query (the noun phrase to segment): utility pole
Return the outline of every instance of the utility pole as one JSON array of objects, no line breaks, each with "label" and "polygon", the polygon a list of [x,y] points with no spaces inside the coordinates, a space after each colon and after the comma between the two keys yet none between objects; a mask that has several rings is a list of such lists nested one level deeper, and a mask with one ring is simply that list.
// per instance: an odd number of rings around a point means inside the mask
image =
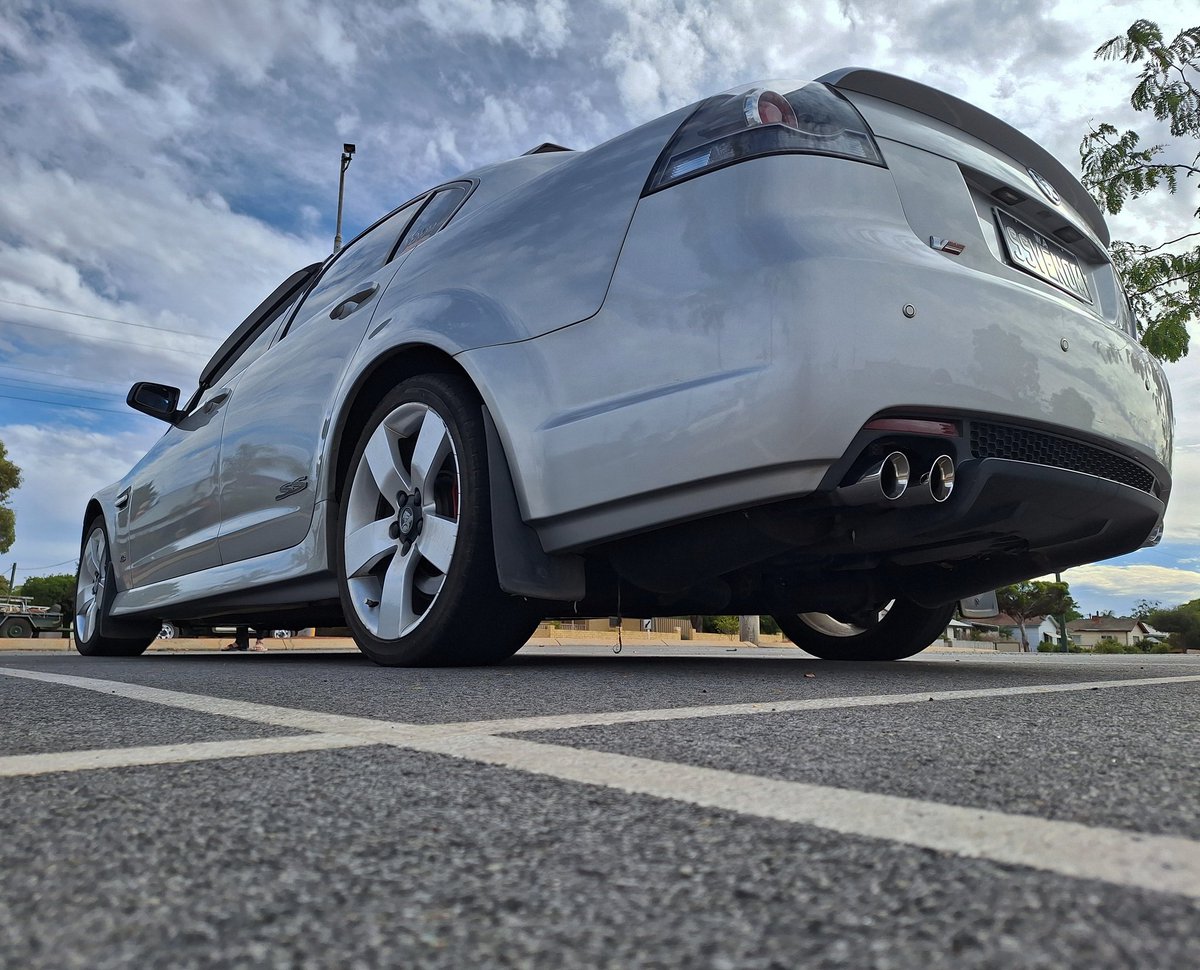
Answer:
[{"label": "utility pole", "polygon": [[349,143],[344,143],[341,158],[339,180],[338,200],[335,235],[333,250],[335,254],[339,251],[342,245],[341,225],[342,221],[345,174],[356,149],[356,145]]},{"label": "utility pole", "polygon": [[9,583],[9,595],[11,595],[15,589],[15,574],[17,570],[17,565],[14,561],[11,572]]},{"label": "utility pole", "polygon": [[[1066,627],[1065,612],[1059,615],[1057,619],[1059,628],[1059,652],[1069,653],[1069,647]],[[1060,572],[1055,572],[1055,579],[1056,583],[1062,583]]]},{"label": "utility pole", "polygon": [[760,617],[757,615],[748,616],[744,615],[739,617],[739,638],[741,642],[749,642],[759,647],[760,627]]}]

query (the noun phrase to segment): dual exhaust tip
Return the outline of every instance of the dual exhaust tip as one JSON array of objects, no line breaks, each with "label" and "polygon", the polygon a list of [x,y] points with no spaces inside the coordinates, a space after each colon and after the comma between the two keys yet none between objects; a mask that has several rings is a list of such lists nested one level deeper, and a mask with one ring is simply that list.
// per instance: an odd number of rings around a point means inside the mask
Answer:
[{"label": "dual exhaust tip", "polygon": [[843,505],[857,505],[887,503],[910,504],[945,503],[953,492],[955,480],[955,466],[952,457],[944,454],[937,457],[927,471],[916,480],[912,480],[910,460],[903,452],[894,451],[869,469],[853,484],[839,488],[836,493]]}]

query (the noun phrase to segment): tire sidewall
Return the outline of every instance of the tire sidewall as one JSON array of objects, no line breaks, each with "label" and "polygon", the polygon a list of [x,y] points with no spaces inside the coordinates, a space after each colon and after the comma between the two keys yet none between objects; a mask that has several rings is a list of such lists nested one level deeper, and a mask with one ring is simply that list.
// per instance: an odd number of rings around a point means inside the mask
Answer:
[{"label": "tire sidewall", "polygon": [[878,661],[901,660],[915,655],[931,644],[953,615],[955,603],[934,607],[923,607],[907,599],[897,598],[888,613],[878,625],[855,636],[837,637],[824,634],[812,628],[797,614],[774,617],[781,629],[796,646],[823,660]]},{"label": "tire sidewall", "polygon": [[[90,521],[84,531],[80,554],[80,560],[76,576],[76,591],[72,621],[73,633],[77,651],[83,655],[97,655],[103,652],[104,639],[100,634],[100,630],[115,595],[115,572],[112,565],[112,552],[110,538],[102,517],[96,517]],[[103,597],[97,607],[96,620],[86,640],[80,637],[77,619],[79,614],[78,589],[81,576],[86,564],[85,554],[89,542],[96,531],[100,531],[105,541],[105,587]]]},{"label": "tire sidewall", "polygon": [[79,635],[78,625],[74,620],[78,613],[73,614],[73,636],[77,652],[85,656],[131,657],[143,654],[156,637],[156,633],[145,637],[121,638],[102,636],[100,631],[109,614],[117,593],[111,541],[103,517],[97,516],[89,522],[84,530],[81,547],[79,567],[76,574],[76,597],[74,608],[78,611],[78,588],[80,575],[85,565],[85,552],[88,542],[98,528],[104,537],[106,562],[105,591],[97,610],[96,622],[87,640],[82,640]]}]

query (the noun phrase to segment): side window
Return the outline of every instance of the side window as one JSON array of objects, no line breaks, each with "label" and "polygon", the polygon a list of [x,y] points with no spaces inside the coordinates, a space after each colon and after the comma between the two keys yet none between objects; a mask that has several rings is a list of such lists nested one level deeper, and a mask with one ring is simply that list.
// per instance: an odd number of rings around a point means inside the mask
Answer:
[{"label": "side window", "polygon": [[[358,237],[345,247],[327,268],[304,300],[305,307],[320,308],[354,283],[369,276],[373,271],[386,263],[397,239],[424,200],[419,199],[410,203]],[[305,323],[306,316],[303,308],[288,333]]]},{"label": "side window", "polygon": [[467,193],[467,186],[455,185],[438,192],[429,202],[414,221],[402,240],[396,254],[397,257],[408,252],[433,235],[447,223]]},{"label": "side window", "polygon": [[268,349],[279,328],[280,321],[286,318],[299,301],[300,297],[299,295],[285,304],[260,325],[238,354],[217,377],[218,380],[228,380],[240,373]]}]

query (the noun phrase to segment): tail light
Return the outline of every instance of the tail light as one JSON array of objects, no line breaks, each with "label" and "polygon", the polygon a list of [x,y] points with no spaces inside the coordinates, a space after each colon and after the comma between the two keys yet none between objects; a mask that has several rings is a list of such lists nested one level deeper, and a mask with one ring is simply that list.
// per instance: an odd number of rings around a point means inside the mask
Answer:
[{"label": "tail light", "polygon": [[662,155],[648,183],[646,194],[683,180],[749,158],[778,153],[797,153],[830,155],[878,165],[885,165],[867,124],[851,103],[835,90],[817,81],[795,87],[794,83],[776,82],[770,87],[739,88],[705,100],[679,129]]}]

